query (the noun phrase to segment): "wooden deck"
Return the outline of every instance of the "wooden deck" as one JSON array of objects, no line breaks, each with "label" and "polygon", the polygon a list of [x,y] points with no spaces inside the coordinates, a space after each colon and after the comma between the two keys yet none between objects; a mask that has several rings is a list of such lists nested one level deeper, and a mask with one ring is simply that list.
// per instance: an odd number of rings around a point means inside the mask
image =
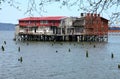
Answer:
[{"label": "wooden deck", "polygon": [[87,42],[97,41],[102,42],[103,41],[107,42],[108,38],[108,35],[98,35],[100,36],[96,35],[86,35],[85,33],[81,33],[67,34],[47,34],[33,33],[22,33],[22,32],[18,34],[17,39],[23,41],[79,41],[77,42],[82,41],[89,41]]}]

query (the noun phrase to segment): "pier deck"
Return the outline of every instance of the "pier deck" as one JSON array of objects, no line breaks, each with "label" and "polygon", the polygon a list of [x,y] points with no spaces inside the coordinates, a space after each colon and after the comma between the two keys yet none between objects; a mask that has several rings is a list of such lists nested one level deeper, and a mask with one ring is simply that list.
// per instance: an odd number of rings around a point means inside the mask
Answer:
[{"label": "pier deck", "polygon": [[98,42],[106,41],[106,43],[108,39],[108,35],[98,35],[100,36],[96,35],[86,35],[85,33],[81,33],[77,34],[79,33],[73,34],[43,34],[33,33],[35,34],[31,33],[19,33],[19,34],[17,38],[18,40],[25,41],[79,41],[77,42],[82,41],[80,42],[85,41],[100,41]]}]

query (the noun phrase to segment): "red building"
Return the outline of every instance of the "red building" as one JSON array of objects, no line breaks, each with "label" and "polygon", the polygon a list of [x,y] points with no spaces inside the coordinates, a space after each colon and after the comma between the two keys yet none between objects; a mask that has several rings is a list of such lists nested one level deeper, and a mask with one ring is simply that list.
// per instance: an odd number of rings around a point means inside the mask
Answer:
[{"label": "red building", "polygon": [[29,34],[31,33],[34,34],[32,33],[37,34],[56,34],[57,32],[57,28],[60,26],[61,20],[65,18],[65,16],[51,16],[47,17],[31,17],[23,18],[19,20],[19,24],[20,32],[18,33],[29,33]]},{"label": "red building", "polygon": [[[39,40],[76,40],[91,41],[95,41],[99,40],[100,41],[107,40],[108,38],[108,20],[100,16],[100,14],[87,13],[83,14],[82,12],[81,17],[71,17],[59,16],[43,17],[29,17],[21,19],[19,19],[18,29],[16,34],[21,35],[19,36],[23,39],[35,39],[37,38]],[[33,37],[36,36],[35,38]]]},{"label": "red building", "polygon": [[84,14],[82,13],[80,18],[78,18],[73,22],[73,26],[79,28],[83,29],[83,31],[85,34],[86,35],[104,35],[108,34],[108,21],[110,21],[102,17],[100,17],[100,14],[95,14],[91,13],[90,15],[90,13]]},{"label": "red building", "polygon": [[37,27],[44,26],[54,26],[58,27],[61,21],[61,19],[65,18],[65,16],[52,16],[50,17],[32,17],[24,18],[19,20],[19,26],[24,27],[28,26],[32,27],[37,26]]},{"label": "red building", "polygon": [[92,14],[88,13],[85,17],[85,23],[84,27],[87,35],[103,35],[108,34],[108,21],[110,21],[102,17],[100,17],[100,14],[94,14],[90,13]]}]

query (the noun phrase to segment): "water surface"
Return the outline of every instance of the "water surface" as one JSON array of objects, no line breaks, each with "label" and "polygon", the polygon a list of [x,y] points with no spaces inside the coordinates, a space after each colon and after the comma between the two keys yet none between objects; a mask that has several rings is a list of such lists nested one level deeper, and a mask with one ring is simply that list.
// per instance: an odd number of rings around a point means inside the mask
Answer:
[{"label": "water surface", "polygon": [[[14,32],[12,31],[0,31],[0,46],[4,45],[3,46],[5,47],[5,51],[2,51],[0,48],[0,79],[119,79],[120,77],[120,69],[118,69],[118,64],[120,64],[120,36],[118,35],[113,36],[112,34],[111,36],[110,34],[108,43],[88,43],[84,42],[80,43],[74,42],[55,42],[57,43],[51,42],[34,42],[36,41],[30,42],[17,42],[13,41],[14,36]],[[18,60],[21,56],[23,58],[23,62],[18,61]],[[112,60],[111,56],[111,52],[112,53],[114,54],[114,58]],[[88,51],[88,53],[89,55],[87,59],[86,55],[86,51]],[[18,51],[18,47],[20,47],[20,52]],[[6,45],[2,42],[6,41]],[[94,49],[94,45],[96,46]],[[69,50],[70,48],[70,52]]]}]

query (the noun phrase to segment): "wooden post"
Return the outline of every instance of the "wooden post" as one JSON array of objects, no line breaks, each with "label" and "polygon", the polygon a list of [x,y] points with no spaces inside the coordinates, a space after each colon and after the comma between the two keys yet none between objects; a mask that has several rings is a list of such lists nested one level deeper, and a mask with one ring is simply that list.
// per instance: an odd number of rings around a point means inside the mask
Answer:
[{"label": "wooden post", "polygon": [[77,42],[81,41],[80,40],[80,36],[77,36]]},{"label": "wooden post", "polygon": [[63,34],[62,38],[63,36],[62,40],[63,42],[65,38]]},{"label": "wooden post", "polygon": [[61,29],[61,36],[63,34],[62,31],[62,26]]}]

